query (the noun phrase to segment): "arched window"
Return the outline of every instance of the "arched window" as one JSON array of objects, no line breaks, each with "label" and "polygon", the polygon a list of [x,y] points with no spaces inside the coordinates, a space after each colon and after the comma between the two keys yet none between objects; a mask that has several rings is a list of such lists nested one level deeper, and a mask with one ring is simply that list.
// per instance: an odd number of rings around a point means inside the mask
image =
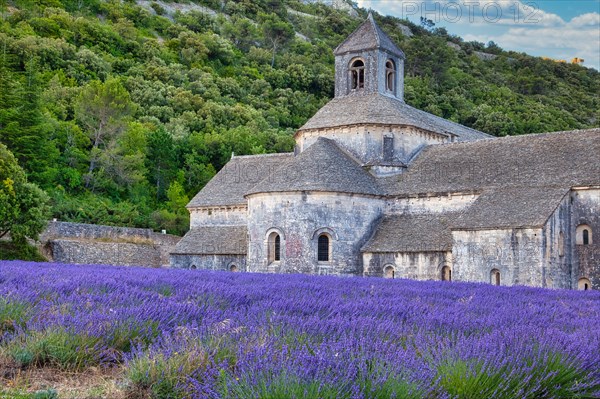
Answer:
[{"label": "arched window", "polygon": [[393,279],[395,278],[395,270],[394,266],[390,265],[388,265],[384,267],[383,274],[384,274],[384,278],[388,278]]},{"label": "arched window", "polygon": [[500,271],[497,269],[492,269],[490,275],[490,280],[491,284],[499,286],[500,284]]},{"label": "arched window", "polygon": [[237,272],[238,270],[238,268],[236,264],[232,264],[229,266],[229,270],[232,272]]},{"label": "arched window", "polygon": [[444,266],[441,270],[441,277],[442,281],[451,281],[452,279],[451,273],[451,268],[448,266]]},{"label": "arched window", "polygon": [[580,278],[578,281],[578,289],[581,290],[590,290],[591,288],[591,283],[589,279],[585,278]]},{"label": "arched window", "polygon": [[392,92],[396,91],[395,90],[396,70],[394,62],[391,60],[387,60],[386,63],[386,90]]},{"label": "arched window", "polygon": [[321,234],[318,238],[317,258],[319,262],[329,262],[331,253],[331,242],[330,237],[326,234]]},{"label": "arched window", "polygon": [[580,224],[582,225],[577,226],[576,233],[576,244],[581,245],[589,245],[593,244],[593,236],[591,227],[585,224]]},{"label": "arched window", "polygon": [[192,270],[196,270],[197,268],[197,266],[193,264],[190,266],[191,271]]},{"label": "arched window", "polygon": [[353,61],[350,67],[350,71],[351,87],[352,90],[363,89],[365,81],[365,66],[362,60],[358,59],[358,60]]},{"label": "arched window", "polygon": [[276,232],[271,232],[268,237],[268,259],[269,263],[275,262],[281,260],[281,239],[280,235]]}]

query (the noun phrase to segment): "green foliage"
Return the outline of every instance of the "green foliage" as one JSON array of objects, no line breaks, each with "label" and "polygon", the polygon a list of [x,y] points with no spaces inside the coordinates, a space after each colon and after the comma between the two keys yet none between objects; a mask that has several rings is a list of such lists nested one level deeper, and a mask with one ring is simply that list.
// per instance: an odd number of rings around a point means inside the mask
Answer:
[{"label": "green foliage", "polygon": [[0,399],[38,399],[35,395],[37,394],[35,393],[30,393],[22,392],[15,390],[6,389],[0,388]]},{"label": "green foliage", "polygon": [[21,260],[42,262],[46,262],[48,260],[43,256],[42,256],[36,247],[31,245],[28,242],[15,244],[14,242],[4,241],[0,241],[0,259],[5,260]]},{"label": "green foliage", "polygon": [[[460,360],[447,360],[438,365],[437,369],[441,387],[453,397],[460,399],[476,399],[484,397],[493,397],[501,399],[509,399],[522,396],[522,392],[530,393],[523,398],[572,398],[575,391],[579,394],[574,397],[591,398],[595,395],[596,387],[584,386],[587,379],[588,371],[578,366],[577,360],[567,358],[564,354],[556,353],[538,353],[527,366],[527,380],[522,379],[523,374],[515,373],[512,365],[504,365],[484,364]],[[511,369],[516,378],[507,379],[506,375],[511,375]]]},{"label": "green foliage", "polygon": [[229,387],[224,387],[224,393],[222,397],[227,398],[252,399],[256,398],[261,399],[273,399],[286,398],[309,399],[340,399],[349,398],[350,394],[344,391],[343,387],[324,384],[320,382],[299,381],[298,378],[282,375],[273,378],[272,380],[265,379],[261,379],[257,386],[244,382],[233,385]]},{"label": "green foliage", "polygon": [[156,399],[178,399],[186,397],[185,394],[186,383],[189,383],[186,376],[191,374],[196,370],[207,367],[209,360],[209,356],[201,347],[194,345],[180,351],[172,353],[168,356],[160,353],[156,354],[148,351],[134,358],[128,365],[126,373],[131,385],[129,389],[133,392],[149,392],[148,398]]},{"label": "green foliage", "polygon": [[87,367],[99,364],[102,359],[101,339],[97,337],[73,334],[61,329],[56,329],[33,333],[12,340],[6,346],[6,351],[9,356],[22,367],[40,367],[49,366],[67,370],[81,370]]},{"label": "green foliage", "polygon": [[[1,3],[4,9],[0,23],[0,141],[8,147],[25,171],[29,181],[51,193],[54,216],[62,220],[155,228],[183,234],[189,216],[180,202],[195,195],[230,158],[233,151],[237,155],[293,151],[293,133],[334,95],[334,59],[332,50],[366,18],[366,10],[359,9],[359,18],[317,2],[284,1],[206,0],[171,4],[180,12],[155,2],[143,7],[133,1],[21,0]],[[396,18],[375,16],[379,23],[406,54],[405,99],[410,105],[498,136],[600,126],[597,111],[600,107],[600,74],[594,70],[502,50],[494,43],[466,42],[426,22],[421,26]],[[198,4],[218,12],[214,16],[192,8]],[[398,24],[409,26],[415,36],[404,36]],[[494,59],[482,60],[480,52],[495,55]]]},{"label": "green foliage", "polygon": [[28,315],[31,307],[31,305],[26,303],[16,301],[12,299],[4,298],[0,298],[0,342],[2,339],[2,335],[7,332],[14,332],[18,329],[23,328],[28,319]]},{"label": "green foliage", "polygon": [[27,238],[36,239],[45,226],[49,214],[48,197],[36,184],[28,183],[24,171],[20,168],[11,152],[0,142],[0,238],[10,233],[12,241],[19,245],[24,246]]},{"label": "green foliage", "polygon": [[33,395],[33,399],[59,399],[59,395],[55,389],[46,389],[44,390],[36,391]]}]

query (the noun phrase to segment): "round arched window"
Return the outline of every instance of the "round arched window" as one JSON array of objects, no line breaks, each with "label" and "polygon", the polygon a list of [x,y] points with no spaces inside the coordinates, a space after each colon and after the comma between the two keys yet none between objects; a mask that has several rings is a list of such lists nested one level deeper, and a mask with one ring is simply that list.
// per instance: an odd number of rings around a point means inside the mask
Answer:
[{"label": "round arched window", "polygon": [[442,281],[451,281],[452,277],[452,272],[450,266],[443,266],[441,270],[441,277]]},{"label": "round arched window", "polygon": [[500,271],[497,269],[493,269],[492,271],[491,269],[490,276],[491,284],[499,286],[501,281],[500,278]]},{"label": "round arched window", "polygon": [[384,267],[383,274],[384,278],[393,279],[395,278],[395,270],[394,266],[390,265],[388,265]]},{"label": "round arched window", "polygon": [[593,243],[592,230],[590,226],[585,224],[582,224],[576,227],[576,244],[579,245],[592,245]]},{"label": "round arched window", "polygon": [[321,234],[318,238],[317,258],[319,262],[329,262],[331,255],[331,240],[328,234]]},{"label": "round arched window", "polygon": [[281,260],[281,236],[276,232],[271,232],[268,237],[268,259],[269,263],[275,262]]},{"label": "round arched window", "polygon": [[581,290],[590,290],[591,288],[591,283],[589,279],[587,278],[580,278],[578,281],[578,289]]},{"label": "round arched window", "polygon": [[395,63],[390,59],[386,61],[386,90],[393,93],[395,90],[396,69],[395,64]]},{"label": "round arched window", "polygon": [[352,90],[363,89],[365,84],[365,65],[363,61],[359,59],[352,61],[350,68],[350,86]]}]

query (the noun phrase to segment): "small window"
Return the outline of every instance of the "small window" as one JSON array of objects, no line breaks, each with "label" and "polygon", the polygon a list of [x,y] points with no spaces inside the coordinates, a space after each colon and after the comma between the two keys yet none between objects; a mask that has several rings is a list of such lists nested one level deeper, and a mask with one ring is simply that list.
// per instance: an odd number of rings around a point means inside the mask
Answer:
[{"label": "small window", "polygon": [[237,272],[238,270],[238,268],[236,264],[231,264],[229,268],[230,271],[233,272]]},{"label": "small window", "polygon": [[389,265],[384,268],[384,278],[390,279],[394,279],[395,277],[395,270],[394,266],[390,265]]},{"label": "small window", "polygon": [[281,239],[280,235],[276,232],[272,232],[268,237],[268,259],[269,263],[275,262],[281,260]]},{"label": "small window", "polygon": [[394,62],[391,60],[387,60],[386,65],[386,90],[393,93],[395,92],[395,88],[396,70]]},{"label": "small window", "polygon": [[365,82],[365,66],[363,60],[356,60],[352,62],[350,69],[351,88],[352,90],[363,89]]},{"label": "small window", "polygon": [[591,288],[591,283],[589,279],[587,278],[580,278],[578,282],[578,289],[581,290],[590,290]]},{"label": "small window", "polygon": [[328,235],[326,234],[321,234],[318,238],[318,249],[317,253],[318,261],[323,262],[329,262],[330,260],[330,239]]},{"label": "small window", "polygon": [[593,236],[591,227],[585,224],[582,224],[577,227],[576,232],[576,244],[581,245],[592,245],[593,243]]},{"label": "small window", "polygon": [[441,271],[441,277],[442,281],[451,281],[452,279],[451,273],[451,268],[448,266],[444,266]]},{"label": "small window", "polygon": [[491,284],[498,286],[500,285],[500,280],[501,282],[500,275],[500,271],[497,269],[493,269],[490,274],[490,279]]},{"label": "small window", "polygon": [[196,270],[197,268],[197,266],[193,264],[190,266],[191,271],[192,270]]}]

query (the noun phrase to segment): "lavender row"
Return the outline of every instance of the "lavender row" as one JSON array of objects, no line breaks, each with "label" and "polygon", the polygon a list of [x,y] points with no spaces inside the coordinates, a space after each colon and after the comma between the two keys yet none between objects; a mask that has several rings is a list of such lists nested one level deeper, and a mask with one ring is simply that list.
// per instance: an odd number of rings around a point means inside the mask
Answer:
[{"label": "lavender row", "polygon": [[[600,293],[454,283],[395,280],[233,273],[10,262],[0,262],[0,327],[3,347],[14,359],[32,367],[48,364],[68,368],[84,368],[91,365],[125,364],[131,389],[146,389],[154,397],[264,398],[279,397],[320,398],[361,398],[600,397]],[[76,355],[69,357],[66,349],[54,354],[49,348],[71,348]]]}]

